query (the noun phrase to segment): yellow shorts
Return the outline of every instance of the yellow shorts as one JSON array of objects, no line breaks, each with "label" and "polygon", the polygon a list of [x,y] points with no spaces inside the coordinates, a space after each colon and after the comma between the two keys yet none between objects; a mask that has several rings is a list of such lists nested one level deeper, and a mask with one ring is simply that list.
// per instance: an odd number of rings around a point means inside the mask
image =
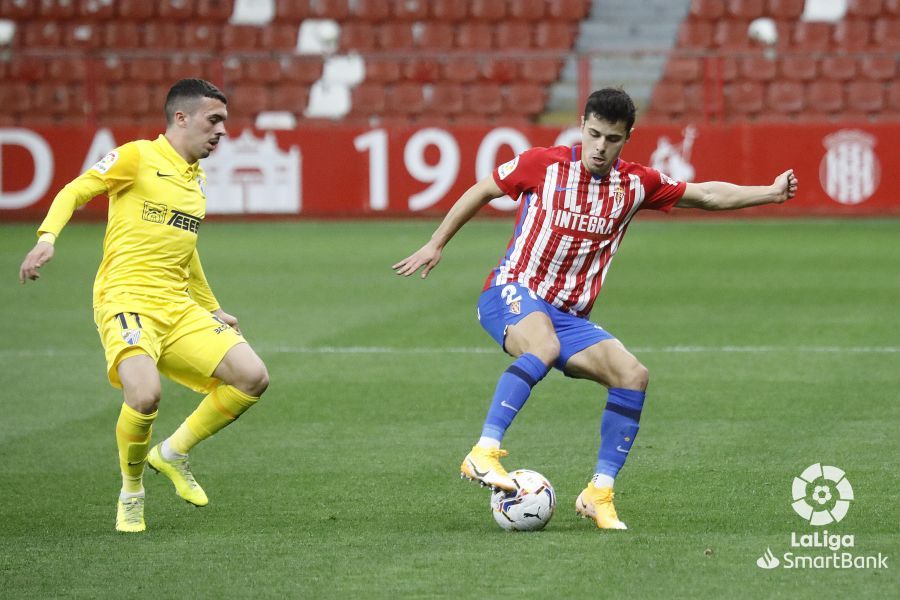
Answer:
[{"label": "yellow shorts", "polygon": [[243,337],[215,316],[192,301],[180,303],[135,308],[135,312],[116,312],[115,308],[99,306],[94,311],[95,320],[105,353],[109,381],[114,387],[122,388],[116,368],[123,359],[138,354],[147,354],[155,361],[160,372],[172,380],[201,393],[209,393],[222,382],[211,376],[231,347],[243,342]]}]

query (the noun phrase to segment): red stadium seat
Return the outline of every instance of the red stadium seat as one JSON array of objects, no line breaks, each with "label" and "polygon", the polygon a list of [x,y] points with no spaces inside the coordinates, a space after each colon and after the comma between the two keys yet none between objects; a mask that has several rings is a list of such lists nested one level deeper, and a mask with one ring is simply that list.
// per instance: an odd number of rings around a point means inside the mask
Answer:
[{"label": "red stadium seat", "polygon": [[739,62],[739,73],[741,78],[749,80],[760,81],[770,81],[776,77],[777,69],[777,61],[773,58],[768,58],[760,54],[756,54],[742,57]]},{"label": "red stadium seat", "polygon": [[888,87],[885,111],[895,116],[900,115],[900,83],[894,80]]},{"label": "red stadium seat", "polygon": [[129,81],[152,83],[165,82],[167,79],[166,74],[167,60],[155,58],[139,58],[137,59],[129,59],[126,63],[126,75]]},{"label": "red stadium seat", "polygon": [[533,46],[544,50],[553,49],[565,50],[567,51],[571,49],[574,41],[577,28],[574,24],[559,22],[545,22],[537,23],[534,32]]},{"label": "red stadium seat", "polygon": [[199,19],[205,22],[214,22],[225,23],[231,17],[234,7],[234,0],[195,0],[196,4],[196,14]]},{"label": "red stadium seat", "polygon": [[677,40],[677,47],[682,48],[686,48],[707,49],[712,45],[713,25],[706,22],[684,21],[679,30]]},{"label": "red stadium seat", "polygon": [[196,2],[191,1],[187,2],[183,0],[161,0],[157,3],[149,2],[145,0],[124,0],[129,4],[134,6],[128,7],[134,12],[127,15],[123,14],[120,8],[120,15],[127,18],[144,19],[151,15],[139,15],[137,11],[148,10],[148,7],[141,7],[137,5],[145,4],[150,5],[157,4],[157,13],[161,19],[175,21],[185,23],[192,21],[195,16],[194,10]]},{"label": "red stadium seat", "polygon": [[392,0],[392,13],[394,18],[399,20],[414,21],[420,21],[426,19],[428,14],[428,4],[426,0]]},{"label": "red stadium seat", "polygon": [[509,0],[508,13],[508,17],[513,20],[519,20],[531,22],[535,22],[544,18],[545,14],[545,6],[546,4],[544,0]]},{"label": "red stadium seat", "polygon": [[107,20],[113,18],[115,14],[115,6],[113,2],[101,2],[97,0],[78,0],[77,8],[77,12],[80,17],[95,20]]},{"label": "red stadium seat", "polygon": [[202,24],[189,24],[182,27],[182,41],[184,49],[192,49],[213,52],[219,47],[219,28],[210,25]]},{"label": "red stadium seat", "polygon": [[650,114],[659,116],[667,119],[672,118],[677,118],[686,113],[687,109],[686,98],[684,92],[684,85],[676,83],[658,83],[653,90],[650,102],[649,111]]},{"label": "red stadium seat", "polygon": [[481,65],[481,74],[483,79],[490,81],[501,83],[509,83],[519,81],[521,78],[519,67],[521,61],[507,58],[495,58],[487,57]]},{"label": "red stadium seat", "polygon": [[56,49],[60,47],[63,39],[63,29],[56,21],[32,21],[19,24],[16,36],[16,45],[20,47],[32,49],[35,48],[45,48]]},{"label": "red stadium seat", "polygon": [[32,105],[31,110],[38,114],[61,115],[69,113],[71,108],[70,95],[77,87],[80,91],[80,86],[73,86],[65,84],[55,84],[41,83],[34,87],[32,98]]},{"label": "red stadium seat", "polygon": [[297,45],[299,29],[296,25],[288,24],[271,24],[261,29],[260,36],[260,46],[263,50],[270,51],[282,51],[280,52],[292,51]]},{"label": "red stadium seat", "polygon": [[146,84],[140,84],[128,82],[122,82],[114,86],[111,94],[109,108],[109,114],[116,116],[124,116],[145,115],[150,109],[149,97],[150,99],[149,88]]},{"label": "red stadium seat", "polygon": [[8,19],[20,22],[35,16],[37,12],[37,2],[29,0],[0,0],[0,18]]},{"label": "red stadium seat", "polygon": [[46,72],[48,80],[75,83],[82,83],[88,79],[88,68],[89,64],[86,58],[78,57],[74,58],[60,57],[48,59],[46,65]]},{"label": "red stadium seat", "polygon": [[377,23],[388,19],[391,13],[390,8],[390,4],[384,0],[357,0],[350,5],[350,18]]},{"label": "red stadium seat", "polygon": [[117,55],[108,55],[108,56],[89,62],[91,78],[101,82],[116,82],[124,80],[126,67],[126,63]]},{"label": "red stadium seat", "polygon": [[521,22],[511,21],[506,21],[497,25],[495,29],[495,42],[496,46],[499,50],[510,49],[525,49],[531,47],[531,39],[532,25]]},{"label": "red stadium seat", "polygon": [[731,17],[749,21],[763,16],[765,12],[765,4],[764,0],[728,0],[727,5],[727,12]]},{"label": "red stadium seat", "polygon": [[802,81],[808,81],[813,79],[817,76],[818,70],[818,62],[813,58],[804,54],[799,55],[788,55],[781,59],[780,72],[781,77],[789,80]]},{"label": "red stadium seat", "polygon": [[499,85],[486,83],[477,83],[467,87],[465,91],[465,96],[464,103],[466,112],[476,115],[497,115],[501,113],[503,109],[503,95]]},{"label": "red stadium seat", "polygon": [[882,81],[889,81],[895,79],[897,72],[897,59],[891,55],[880,55],[870,54],[862,57],[860,64],[860,74],[867,79]]},{"label": "red stadium seat", "polygon": [[38,5],[38,10],[41,17],[48,19],[56,19],[61,20],[66,19],[70,19],[76,16],[76,4],[71,0],[43,0],[40,2],[33,2]]},{"label": "red stadium seat", "polygon": [[5,82],[0,88],[0,104],[3,108],[3,113],[8,114],[15,114],[28,112],[32,104],[29,84],[21,81],[14,81],[12,82]]},{"label": "red stadium seat", "polygon": [[453,117],[463,112],[464,108],[464,95],[462,86],[458,84],[446,83],[442,83],[432,86],[426,90],[426,102],[424,112],[429,115],[444,117]]},{"label": "red stadium seat", "polygon": [[275,12],[274,21],[283,23],[298,24],[304,19],[308,18],[310,15],[308,0],[275,0]]},{"label": "red stadium seat", "polygon": [[454,57],[450,56],[444,64],[443,76],[447,81],[461,83],[468,83],[476,81],[479,77],[480,71],[478,60],[466,57]]},{"label": "red stadium seat", "polygon": [[750,44],[748,32],[748,22],[741,20],[722,20],[716,24],[713,35],[713,44],[717,47],[724,49],[732,49],[736,50],[748,48]]},{"label": "red stadium seat", "polygon": [[64,23],[63,44],[67,50],[93,50],[102,46],[104,30],[102,23],[92,23],[81,21]]},{"label": "red stadium seat", "polygon": [[278,65],[280,70],[280,79],[288,83],[295,83],[299,84],[310,85],[322,77],[323,69],[324,65],[322,59],[318,57],[305,57],[293,56],[284,58],[278,61]]},{"label": "red stadium seat", "polygon": [[[143,21],[149,25],[151,19],[156,16],[155,5],[159,4],[160,10],[171,7],[171,3],[166,1],[158,2],[148,2],[145,0],[119,0],[111,4],[115,6],[115,14],[122,19],[128,20]],[[87,3],[91,3],[91,0],[86,0]]]},{"label": "red stadium seat", "polygon": [[181,31],[178,25],[169,22],[155,21],[151,21],[141,26],[141,31],[143,47],[150,49],[161,49],[166,50],[178,48],[181,41],[180,37]]},{"label": "red stadium seat", "polygon": [[309,17],[323,19],[333,19],[340,22],[345,20],[350,16],[348,0],[309,0]]},{"label": "red stadium seat", "polygon": [[872,32],[872,38],[875,45],[881,50],[888,50],[895,51],[900,50],[900,18],[880,18],[875,21]]},{"label": "red stadium seat", "polygon": [[375,27],[368,23],[360,23],[350,22],[342,25],[340,35],[340,48],[343,50],[354,50],[365,53],[373,51],[376,47],[376,32]]},{"label": "red stadium seat", "polygon": [[467,3],[456,0],[432,0],[430,3],[430,14],[432,18],[438,21],[455,22],[463,21],[467,16]]},{"label": "red stadium seat", "polygon": [[398,81],[400,78],[400,62],[392,58],[377,58],[370,56],[365,58],[366,82],[373,82],[386,83]]},{"label": "red stadium seat", "polygon": [[776,81],[770,83],[766,91],[766,105],[770,112],[795,116],[804,110],[804,91],[803,84],[797,81]]},{"label": "red stadium seat", "polygon": [[690,5],[689,14],[691,17],[702,20],[716,21],[723,16],[725,7],[722,0],[692,0]]},{"label": "red stadium seat", "polygon": [[877,113],[883,110],[885,105],[885,96],[883,83],[870,81],[852,81],[847,88],[847,109],[868,113]]},{"label": "red stadium seat", "polygon": [[422,85],[408,82],[402,82],[397,84],[389,91],[387,99],[386,111],[391,114],[410,115],[420,114],[424,108],[424,97]]},{"label": "red stadium seat", "polygon": [[856,77],[857,66],[857,62],[856,58],[846,55],[830,55],[823,58],[820,63],[819,71],[822,78],[838,81],[847,81]]},{"label": "red stadium seat", "polygon": [[386,106],[386,95],[384,86],[380,84],[365,83],[355,86],[351,92],[351,114],[356,115],[379,115],[385,112]]},{"label": "red stadium seat", "polygon": [[378,42],[378,47],[385,50],[409,51],[413,45],[413,35],[412,26],[409,22],[397,21],[383,24],[377,28],[376,35]]},{"label": "red stadium seat", "polygon": [[816,113],[823,114],[831,114],[836,113],[842,110],[844,106],[842,88],[840,83],[833,81],[815,81],[807,85],[806,94],[806,101],[807,109]]},{"label": "red stadium seat", "polygon": [[196,56],[182,55],[177,55],[172,58],[168,65],[168,76],[170,80],[175,81],[186,78],[196,78],[211,79],[211,70],[207,61]]},{"label": "red stadium seat", "polygon": [[551,19],[565,21],[571,23],[576,23],[584,18],[588,15],[591,4],[591,0],[569,0],[565,1],[552,1],[547,4],[547,16]]},{"label": "red stadium seat", "polygon": [[251,51],[260,48],[259,36],[261,27],[249,25],[238,25],[226,24],[221,27],[220,34],[220,46],[223,51]]},{"label": "red stadium seat", "polygon": [[229,100],[229,113],[238,118],[243,118],[254,117],[259,113],[269,109],[270,103],[268,87],[260,84],[236,84],[227,88],[227,96]]},{"label": "red stadium seat", "polygon": [[223,82],[227,85],[243,81],[245,69],[243,61],[238,57],[231,56],[222,61],[222,70]]},{"label": "red stadium seat", "polygon": [[800,18],[804,10],[805,0],[768,0],[768,12],[771,17],[775,19],[785,19],[796,20]]},{"label": "red stadium seat", "polygon": [[882,11],[883,0],[849,0],[847,7],[847,17],[874,18],[880,15]]},{"label": "red stadium seat", "polygon": [[456,45],[459,49],[466,50],[487,50],[493,48],[493,28],[487,24],[481,23],[470,23],[466,22],[459,25],[457,29],[456,41]]},{"label": "red stadium seat", "polygon": [[452,25],[445,23],[431,21],[413,25],[413,34],[416,47],[429,50],[436,50],[447,51],[452,49],[454,45],[454,29]]},{"label": "red stadium seat", "polygon": [[140,48],[141,40],[141,34],[140,26],[137,22],[117,21],[114,21],[103,24],[103,47],[111,50],[134,49]]},{"label": "red stadium seat", "polygon": [[664,70],[663,79],[668,82],[692,82],[699,81],[703,76],[703,71],[702,58],[687,56],[670,56]]},{"label": "red stadium seat", "polygon": [[755,115],[761,112],[764,107],[764,86],[758,82],[748,81],[742,81],[725,86],[725,104],[726,112],[731,116],[739,118]]},{"label": "red stadium seat", "polygon": [[533,117],[543,112],[545,103],[546,93],[546,88],[539,85],[527,83],[518,83],[510,86],[507,91],[504,104],[504,113],[506,114]]},{"label": "red stadium seat", "polygon": [[286,111],[295,114],[302,114],[308,105],[309,95],[309,86],[298,84],[280,84],[272,87],[271,92],[271,100],[267,110]]},{"label": "red stadium seat", "polygon": [[841,50],[850,52],[865,50],[870,46],[870,24],[868,20],[854,19],[844,19],[836,24],[832,36],[835,47]]},{"label": "red stadium seat", "polygon": [[436,59],[432,58],[413,58],[404,62],[402,66],[402,74],[404,79],[423,83],[434,82],[440,79],[441,64]]},{"label": "red stadium seat", "polygon": [[793,46],[798,50],[810,52],[821,52],[827,50],[829,46],[832,27],[831,24],[822,22],[809,22],[801,21],[794,27]]},{"label": "red stadium seat", "polygon": [[546,84],[557,81],[562,64],[560,60],[549,58],[525,59],[521,65],[521,71],[523,80],[527,82],[533,82]]},{"label": "red stadium seat", "polygon": [[244,65],[244,81],[251,83],[260,83],[279,84],[283,76],[281,63],[278,59],[264,58],[243,59]]},{"label": "red stadium seat", "polygon": [[494,0],[470,0],[470,18],[473,20],[491,23],[500,23],[506,17],[506,7],[504,1]]}]

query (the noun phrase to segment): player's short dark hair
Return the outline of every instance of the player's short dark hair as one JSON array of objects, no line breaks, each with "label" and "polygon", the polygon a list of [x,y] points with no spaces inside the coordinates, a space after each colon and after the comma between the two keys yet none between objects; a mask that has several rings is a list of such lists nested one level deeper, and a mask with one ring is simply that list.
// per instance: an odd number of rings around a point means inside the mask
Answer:
[{"label": "player's short dark hair", "polygon": [[227,105],[227,100],[224,94],[214,85],[206,80],[191,78],[180,80],[173,85],[168,92],[164,107],[165,114],[167,123],[172,123],[176,111],[180,109],[183,105],[184,101],[194,100],[205,97],[216,99]]},{"label": "player's short dark hair", "polygon": [[592,115],[612,123],[622,121],[626,122],[626,131],[630,132],[634,124],[636,116],[635,106],[630,96],[622,88],[604,88],[592,93],[587,100],[584,112],[584,118],[587,119]]}]

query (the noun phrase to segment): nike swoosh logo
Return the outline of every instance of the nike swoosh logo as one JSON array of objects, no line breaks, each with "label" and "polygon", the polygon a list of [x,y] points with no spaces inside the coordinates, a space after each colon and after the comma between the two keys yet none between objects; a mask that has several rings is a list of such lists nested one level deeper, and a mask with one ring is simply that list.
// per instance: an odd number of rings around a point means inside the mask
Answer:
[{"label": "nike swoosh logo", "polygon": [[130,466],[137,466],[142,464],[146,461],[143,460],[142,461],[134,462],[130,462],[130,460],[127,464]]},{"label": "nike swoosh logo", "polygon": [[556,187],[556,191],[559,192],[566,191],[577,190],[577,186],[575,187],[562,187],[558,185]]},{"label": "nike swoosh logo", "polygon": [[518,411],[518,409],[507,403],[505,402],[507,401],[501,401],[501,406],[503,406],[517,413]]},{"label": "nike swoosh logo", "polygon": [[171,177],[174,175],[172,174],[164,174],[157,170],[157,173],[156,173],[158,177]]},{"label": "nike swoosh logo", "polygon": [[475,474],[476,476],[480,478],[485,476],[490,471],[481,472],[476,469],[474,464],[470,459],[469,461],[469,465],[472,470]]},{"label": "nike swoosh logo", "polygon": [[627,454],[629,453],[629,450],[627,449],[622,449],[620,445],[618,445],[616,449],[619,452]]}]

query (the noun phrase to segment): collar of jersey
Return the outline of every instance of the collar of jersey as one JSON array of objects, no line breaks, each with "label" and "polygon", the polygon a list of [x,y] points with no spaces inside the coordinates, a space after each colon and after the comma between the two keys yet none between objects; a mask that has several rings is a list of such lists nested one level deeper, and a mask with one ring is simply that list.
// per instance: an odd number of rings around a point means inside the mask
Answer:
[{"label": "collar of jersey", "polygon": [[160,134],[157,139],[153,142],[157,147],[158,151],[168,160],[169,160],[180,174],[188,174],[195,176],[199,168],[199,161],[189,165],[185,160],[172,146],[164,134]]}]

